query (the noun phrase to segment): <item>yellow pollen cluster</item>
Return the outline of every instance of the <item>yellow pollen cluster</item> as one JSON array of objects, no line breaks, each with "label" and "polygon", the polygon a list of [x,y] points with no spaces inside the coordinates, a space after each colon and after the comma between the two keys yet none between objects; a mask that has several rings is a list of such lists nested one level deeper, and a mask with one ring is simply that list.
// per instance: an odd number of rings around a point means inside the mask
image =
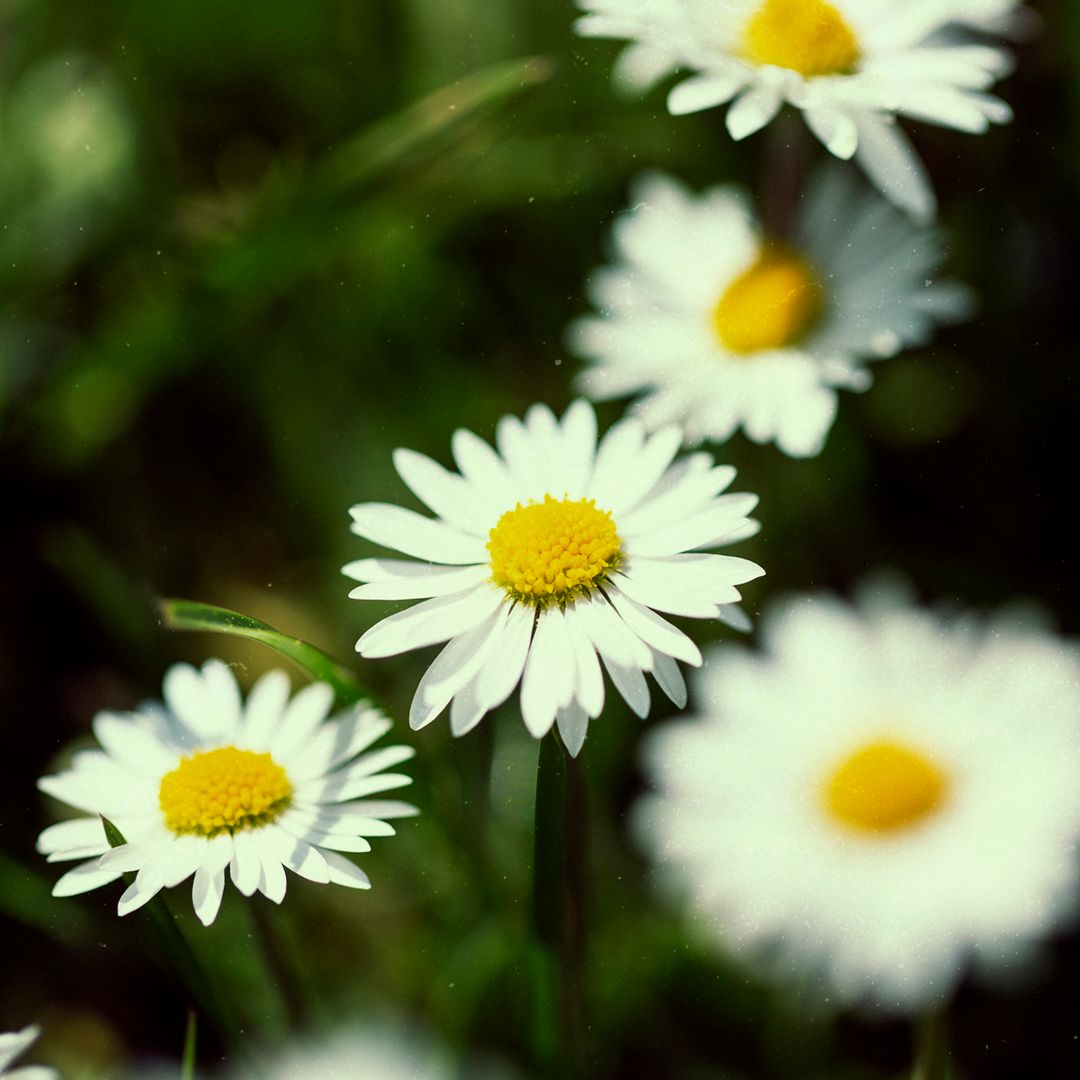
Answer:
[{"label": "yellow pollen cluster", "polygon": [[822,291],[805,262],[796,256],[778,249],[765,250],[753,265],[732,281],[719,300],[713,312],[713,327],[720,342],[730,352],[742,355],[766,349],[785,347],[794,344],[810,330],[822,312]]},{"label": "yellow pollen cluster", "polygon": [[744,31],[743,51],[747,59],[762,65],[768,64],[791,69],[806,77],[848,73],[853,69],[860,58],[860,49],[855,34],[835,6],[823,0],[765,0],[751,18]]},{"label": "yellow pollen cluster", "polygon": [[493,580],[517,600],[538,605],[550,600],[562,600],[593,587],[619,560],[620,542],[610,513],[596,508],[593,500],[558,500],[547,494],[542,502],[517,507],[504,513],[490,533],[487,548],[490,554]]},{"label": "yellow pollen cluster", "polygon": [[881,741],[864,745],[844,761],[828,778],[823,788],[824,803],[829,814],[843,825],[863,833],[887,834],[899,832],[916,825],[941,807],[948,794],[949,782],[947,776],[935,763],[918,751],[897,743]]},{"label": "yellow pollen cluster", "polygon": [[272,820],[287,806],[292,794],[292,786],[284,769],[275,762],[270,754],[225,747],[198,753],[183,759],[177,768],[163,777],[159,789],[159,803],[168,828],[178,834],[192,834],[209,837],[225,831],[232,832],[264,824]]}]

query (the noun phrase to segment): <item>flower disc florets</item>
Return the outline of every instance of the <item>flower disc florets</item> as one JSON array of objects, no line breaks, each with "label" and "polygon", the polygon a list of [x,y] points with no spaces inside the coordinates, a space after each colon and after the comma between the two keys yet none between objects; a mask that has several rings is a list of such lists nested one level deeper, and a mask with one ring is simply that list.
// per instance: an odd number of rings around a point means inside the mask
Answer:
[{"label": "flower disc florets", "polygon": [[178,767],[161,778],[159,802],[168,829],[180,835],[191,834],[207,837],[268,824],[289,805],[293,789],[285,770],[267,753],[258,753],[233,747],[222,747],[185,757]]},{"label": "flower disc florets", "polygon": [[564,602],[595,587],[618,563],[621,545],[611,514],[596,507],[593,499],[556,499],[547,494],[542,503],[520,504],[503,514],[490,532],[487,548],[490,554],[493,580],[515,599],[525,603],[540,605],[552,600]]}]

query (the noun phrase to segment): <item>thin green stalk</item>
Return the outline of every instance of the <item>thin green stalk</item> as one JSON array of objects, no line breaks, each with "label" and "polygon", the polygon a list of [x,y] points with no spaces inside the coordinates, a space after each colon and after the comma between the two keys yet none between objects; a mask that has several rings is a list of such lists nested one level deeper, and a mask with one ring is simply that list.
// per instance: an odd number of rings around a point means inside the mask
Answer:
[{"label": "thin green stalk", "polygon": [[566,752],[556,733],[541,740],[538,761],[535,813],[532,924],[534,943],[532,965],[533,991],[533,1040],[537,1069],[543,1076],[573,1077],[583,1075],[581,1048],[582,1020],[585,886],[584,781],[578,765]]},{"label": "thin green stalk", "polygon": [[915,1022],[915,1054],[911,1080],[947,1080],[954,1075],[951,1068],[946,1013],[944,1009],[927,1012]]},{"label": "thin green stalk", "polygon": [[534,941],[531,960],[533,1049],[539,1075],[556,1076],[563,1074],[566,1059],[560,1012],[559,963],[563,933],[563,886],[566,792],[564,750],[553,733],[540,741],[534,814],[534,845],[532,907],[532,931]]},{"label": "thin green stalk", "polygon": [[197,1047],[197,1012],[193,1009],[188,1009],[180,1076],[182,1080],[194,1080],[195,1074]]},{"label": "thin green stalk", "polygon": [[259,897],[253,896],[247,905],[255,935],[258,941],[265,964],[286,1008],[293,1029],[309,1026],[310,1013],[300,977],[292,961],[292,951]]}]

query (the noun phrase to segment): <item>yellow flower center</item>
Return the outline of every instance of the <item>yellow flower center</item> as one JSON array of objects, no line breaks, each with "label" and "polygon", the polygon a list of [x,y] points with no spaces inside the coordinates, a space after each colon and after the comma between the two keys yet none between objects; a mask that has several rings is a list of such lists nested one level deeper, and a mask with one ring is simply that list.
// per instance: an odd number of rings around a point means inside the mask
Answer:
[{"label": "yellow flower center", "polygon": [[288,805],[293,789],[285,770],[275,762],[269,753],[258,753],[233,747],[224,747],[198,753],[183,759],[178,767],[162,778],[159,790],[159,802],[167,827],[175,833],[210,837],[226,831],[233,832],[266,824],[275,819]]},{"label": "yellow flower center", "polygon": [[490,533],[487,548],[490,554],[493,580],[517,600],[538,606],[549,600],[564,600],[593,588],[618,562],[621,544],[610,513],[596,507],[593,500],[558,500],[546,494],[543,502],[517,506],[503,514]]},{"label": "yellow flower center", "polygon": [[713,327],[720,342],[729,351],[736,354],[749,354],[760,350],[784,347],[795,343],[811,329],[822,311],[822,291],[807,265],[798,257],[780,250],[766,250],[752,266],[732,281],[713,310]]},{"label": "yellow flower center", "polygon": [[948,777],[938,765],[918,751],[898,743],[880,740],[863,746],[843,761],[828,778],[823,787],[824,805],[831,817],[843,825],[864,833],[889,834],[907,829],[919,823],[941,807],[947,798],[949,786]]},{"label": "yellow flower center", "polygon": [[765,0],[751,18],[744,31],[743,50],[745,57],[757,64],[775,65],[793,70],[806,77],[848,73],[854,68],[860,57],[860,48],[854,33],[835,6],[823,0]]}]

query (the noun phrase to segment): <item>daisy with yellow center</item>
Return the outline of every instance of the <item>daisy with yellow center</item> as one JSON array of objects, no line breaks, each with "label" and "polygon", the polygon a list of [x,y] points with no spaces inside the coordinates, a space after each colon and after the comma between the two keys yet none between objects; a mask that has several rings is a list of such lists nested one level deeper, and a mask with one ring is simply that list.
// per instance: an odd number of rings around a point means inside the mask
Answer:
[{"label": "daisy with yellow center", "polygon": [[636,412],[650,429],[675,421],[683,426],[689,443],[726,440],[739,428],[755,442],[774,442],[787,454],[801,458],[820,452],[837,411],[838,389],[864,390],[871,382],[867,364],[929,339],[936,322],[957,319],[969,308],[965,291],[953,283],[932,280],[942,256],[937,234],[915,225],[839,167],[825,170],[808,189],[791,238],[782,244],[764,233],[744,193],[732,186],[717,187],[697,196],[667,175],[654,173],[638,178],[631,191],[631,209],[618,216],[612,229],[617,261],[593,274],[588,289],[599,314],[579,320],[569,330],[569,346],[593,363],[578,379],[583,392],[599,400],[640,393]]},{"label": "daisy with yellow center", "polygon": [[756,655],[724,648],[711,657],[698,682],[700,715],[657,732],[647,746],[647,771],[655,787],[638,808],[636,823],[663,886],[688,898],[704,931],[775,978],[820,979],[830,1001],[915,1012],[940,1004],[971,961],[984,975],[1029,958],[1041,938],[1071,911],[1079,877],[1074,855],[1080,829],[1080,652],[1046,634],[1002,621],[983,628],[967,620],[950,622],[878,593],[856,609],[822,596],[794,599],[768,615],[763,626],[766,652]]},{"label": "daisy with yellow center", "polygon": [[1016,5],[1007,0],[944,0],[930,5],[895,0],[577,0],[585,13],[577,22],[578,34],[632,41],[619,65],[619,74],[644,87],[679,69],[692,73],[671,90],[667,107],[676,116],[730,103],[726,124],[733,139],[743,139],[767,125],[786,103],[802,111],[811,130],[836,158],[854,158],[888,198],[917,218],[933,215],[934,197],[920,160],[894,120],[897,115],[976,134],[1012,118],[1008,106],[987,91],[1010,68],[1008,53],[977,40],[976,33],[1001,32],[1003,16]]},{"label": "daisy with yellow center", "polygon": [[[226,872],[244,896],[259,891],[277,904],[285,897],[287,869],[312,881],[368,889],[368,876],[341,853],[369,851],[368,837],[393,834],[389,820],[417,813],[408,802],[371,797],[411,783],[409,776],[384,771],[414,756],[411,747],[399,746],[368,750],[392,725],[381,712],[364,704],[327,719],[334,695],[327,684],[313,683],[291,697],[288,676],[277,670],[259,679],[244,702],[230,668],[212,659],[200,671],[182,664],[169,669],[164,682],[164,704],[149,703],[132,713],[99,713],[93,730],[102,748],[78,753],[67,771],[39,780],[40,790],[93,816],[65,821],[43,830],[37,846],[52,861],[85,860],[58,881],[53,895],[70,896],[113,882],[125,872],[137,874],[118,902],[121,916],[141,906],[160,891],[193,876],[193,905],[204,925],[215,919],[224,893]],[[110,851],[99,815],[113,821],[128,843]]]},{"label": "daisy with yellow center", "polygon": [[658,613],[741,623],[738,587],[764,572],[751,561],[705,551],[752,535],[758,526],[748,515],[758,500],[753,495],[721,494],[735,475],[703,453],[675,462],[682,432],[672,425],[649,436],[636,419],[616,424],[597,445],[596,417],[590,405],[578,401],[558,420],[546,406],[533,406],[523,421],[505,416],[496,427],[497,450],[470,432],[458,430],[451,441],[458,473],[410,450],[397,450],[393,461],[403,480],[436,516],[431,518],[390,504],[362,504],[352,508],[353,531],[368,540],[411,556],[412,560],[367,558],[348,564],[343,572],[362,583],[349,594],[355,599],[422,601],[377,623],[358,640],[357,649],[365,657],[382,657],[447,642],[418,684],[410,712],[410,725],[422,728],[449,706],[452,732],[463,735],[521,686],[521,712],[528,731],[541,738],[555,723],[570,752],[579,752],[590,720],[600,714],[605,698],[604,671],[634,711],[643,717],[649,709],[648,671],[671,699],[682,704],[686,692],[676,660],[697,665],[702,659],[692,639]]}]

